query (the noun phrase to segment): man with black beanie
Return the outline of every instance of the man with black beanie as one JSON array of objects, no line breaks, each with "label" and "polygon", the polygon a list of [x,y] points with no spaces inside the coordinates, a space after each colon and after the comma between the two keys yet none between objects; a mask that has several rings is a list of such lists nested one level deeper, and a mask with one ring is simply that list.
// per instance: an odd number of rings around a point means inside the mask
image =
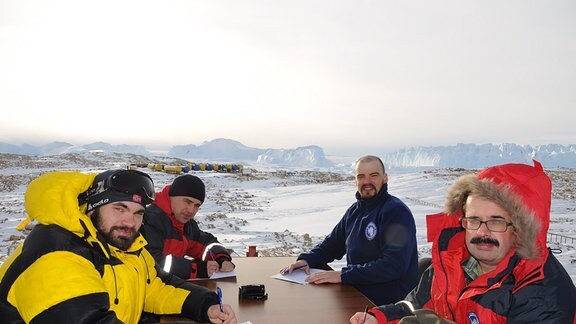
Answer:
[{"label": "man with black beanie", "polygon": [[21,229],[30,221],[38,222],[23,242],[0,268],[0,323],[139,323],[146,312],[156,315],[175,315],[204,323],[238,323],[231,305],[219,305],[218,295],[206,288],[195,285],[160,270],[146,247],[146,241],[139,232],[146,206],[154,199],[154,183],[148,174],[139,171],[118,169],[106,171],[98,174],[73,171],[54,171],[45,173],[32,181],[26,190],[25,197],[26,220],[17,227]]},{"label": "man with black beanie", "polygon": [[201,179],[191,174],[187,174],[176,177],[171,185],[165,186],[162,191],[156,193],[155,201],[146,210],[142,231],[149,244],[148,249],[154,257],[156,261],[165,271],[173,274],[183,279],[206,278],[211,277],[214,272],[219,271],[227,272],[233,271],[235,267],[231,257],[226,248],[219,243],[216,237],[209,233],[201,230],[194,218],[205,199],[205,185]]}]

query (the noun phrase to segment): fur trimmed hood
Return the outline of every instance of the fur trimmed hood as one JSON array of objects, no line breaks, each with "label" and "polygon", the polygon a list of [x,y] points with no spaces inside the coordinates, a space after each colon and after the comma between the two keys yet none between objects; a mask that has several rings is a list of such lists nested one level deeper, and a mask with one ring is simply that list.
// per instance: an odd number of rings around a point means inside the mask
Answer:
[{"label": "fur trimmed hood", "polygon": [[445,213],[452,216],[460,216],[468,196],[473,196],[487,199],[494,202],[510,214],[515,230],[518,254],[523,258],[531,260],[545,255],[547,234],[550,220],[551,192],[552,187],[550,178],[545,174],[542,165],[534,159],[534,166],[522,164],[506,164],[488,168],[475,175],[466,175],[459,178],[448,191],[445,206]]}]

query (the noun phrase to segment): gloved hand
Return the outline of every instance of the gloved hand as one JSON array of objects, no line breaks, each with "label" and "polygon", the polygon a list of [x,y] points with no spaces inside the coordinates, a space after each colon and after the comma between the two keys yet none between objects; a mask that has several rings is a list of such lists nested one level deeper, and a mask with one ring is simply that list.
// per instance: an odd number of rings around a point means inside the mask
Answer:
[{"label": "gloved hand", "polygon": [[414,315],[405,317],[400,320],[398,324],[455,324],[457,323],[440,317],[433,311],[428,309],[419,309],[414,311]]}]

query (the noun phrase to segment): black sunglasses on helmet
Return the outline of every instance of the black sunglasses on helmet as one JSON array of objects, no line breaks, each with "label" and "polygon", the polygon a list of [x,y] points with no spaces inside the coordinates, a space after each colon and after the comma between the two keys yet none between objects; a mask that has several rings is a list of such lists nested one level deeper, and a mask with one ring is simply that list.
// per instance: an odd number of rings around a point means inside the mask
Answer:
[{"label": "black sunglasses on helmet", "polygon": [[136,194],[142,196],[144,204],[149,204],[154,200],[155,194],[153,181],[148,174],[135,170],[117,170],[110,174],[104,179],[94,183],[87,191],[79,195],[78,199],[81,204],[88,201],[89,197],[106,191],[111,190],[127,194]]}]

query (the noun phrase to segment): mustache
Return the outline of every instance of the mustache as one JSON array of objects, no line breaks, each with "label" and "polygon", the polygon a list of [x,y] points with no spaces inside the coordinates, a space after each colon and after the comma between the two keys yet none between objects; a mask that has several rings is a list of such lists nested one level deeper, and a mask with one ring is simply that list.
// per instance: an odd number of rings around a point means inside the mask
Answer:
[{"label": "mustache", "polygon": [[370,188],[375,190],[376,189],[375,186],[374,186],[370,184],[366,184],[368,185],[364,185],[360,188],[363,188],[361,189]]},{"label": "mustache", "polygon": [[492,244],[496,246],[497,247],[499,247],[500,244],[499,243],[497,240],[485,237],[475,237],[470,240],[471,245],[472,244]]},{"label": "mustache", "polygon": [[113,226],[112,228],[111,226],[110,232],[114,231],[115,230],[130,231],[133,235],[136,231],[135,228],[126,226]]}]

